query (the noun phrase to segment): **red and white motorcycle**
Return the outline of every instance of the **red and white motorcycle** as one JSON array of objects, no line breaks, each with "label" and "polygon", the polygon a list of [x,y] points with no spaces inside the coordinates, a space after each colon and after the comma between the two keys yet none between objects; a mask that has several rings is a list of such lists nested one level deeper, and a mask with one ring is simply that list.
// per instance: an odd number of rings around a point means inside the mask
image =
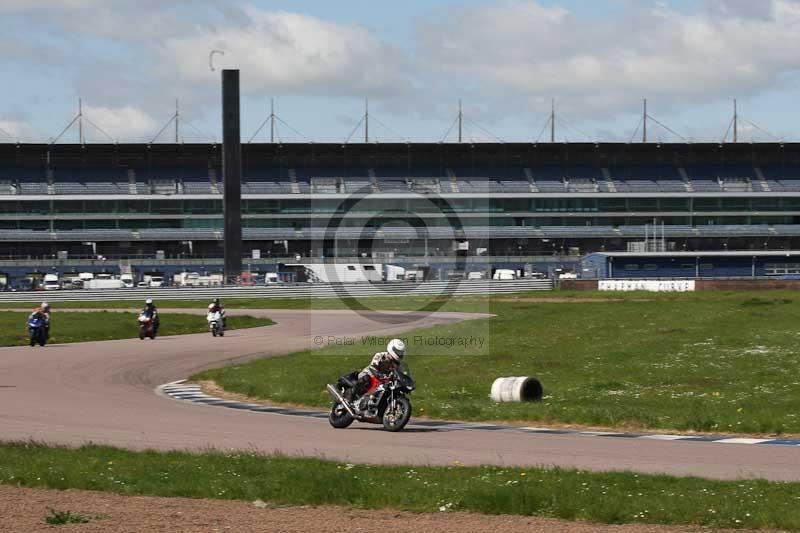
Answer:
[{"label": "red and white motorcycle", "polygon": [[154,320],[153,316],[146,313],[141,313],[138,318],[139,328],[139,337],[141,341],[146,338],[155,339],[156,335]]},{"label": "red and white motorcycle", "polygon": [[408,396],[417,386],[407,367],[403,365],[400,369],[382,378],[372,376],[371,384],[366,393],[354,402],[347,400],[358,379],[358,371],[341,376],[336,384],[327,384],[327,390],[334,399],[329,416],[329,422],[335,428],[340,429],[348,427],[355,420],[363,422],[383,425],[385,429],[394,432],[402,430],[409,421],[412,413],[412,406]]},{"label": "red and white motorcycle", "polygon": [[224,336],[225,330],[224,326],[224,322],[222,314],[218,311],[209,311],[206,318],[209,326],[209,329],[214,337],[220,336],[220,337]]}]

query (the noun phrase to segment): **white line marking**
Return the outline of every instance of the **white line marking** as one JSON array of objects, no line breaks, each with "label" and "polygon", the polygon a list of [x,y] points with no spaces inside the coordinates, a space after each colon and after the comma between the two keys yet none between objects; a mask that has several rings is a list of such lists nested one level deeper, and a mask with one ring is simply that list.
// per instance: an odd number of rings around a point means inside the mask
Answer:
[{"label": "white line marking", "polygon": [[745,438],[729,438],[725,439],[721,439],[713,442],[719,443],[732,444],[757,444],[769,441],[775,439],[767,439]]},{"label": "white line marking", "polygon": [[684,439],[691,436],[689,435],[679,435],[657,434],[652,435],[645,435],[638,437],[643,439],[662,440],[668,441]]}]

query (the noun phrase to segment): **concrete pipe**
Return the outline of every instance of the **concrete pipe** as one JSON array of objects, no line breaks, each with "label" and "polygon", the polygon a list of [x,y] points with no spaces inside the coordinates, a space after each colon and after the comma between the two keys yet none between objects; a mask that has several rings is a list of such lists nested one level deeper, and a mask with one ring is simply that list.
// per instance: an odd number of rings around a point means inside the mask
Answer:
[{"label": "concrete pipe", "polygon": [[502,377],[496,379],[493,383],[491,389],[491,399],[496,402],[517,402],[540,401],[543,395],[543,389],[541,384],[537,378],[533,377]]}]

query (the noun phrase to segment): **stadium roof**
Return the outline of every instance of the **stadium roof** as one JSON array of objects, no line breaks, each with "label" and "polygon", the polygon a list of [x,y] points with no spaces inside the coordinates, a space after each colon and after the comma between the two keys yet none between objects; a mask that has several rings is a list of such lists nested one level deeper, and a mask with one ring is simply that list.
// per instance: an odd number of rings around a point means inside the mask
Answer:
[{"label": "stadium roof", "polygon": [[[242,149],[245,163],[287,158],[286,164],[302,164],[305,158],[345,160],[351,158],[388,158],[398,161],[402,158],[409,158],[409,163],[420,160],[438,162],[445,158],[451,161],[461,159],[463,163],[487,161],[495,163],[501,157],[510,163],[516,158],[525,163],[542,164],[652,164],[660,161],[681,163],[704,162],[748,163],[755,162],[800,163],[800,143],[521,143],[308,143],[244,143]],[[213,143],[191,144],[146,143],[132,144],[28,144],[6,143],[0,145],[0,163],[13,161],[17,164],[79,164],[112,162],[119,165],[132,164],[146,160],[155,163],[175,162],[179,160],[188,163],[221,158],[222,145]]]}]

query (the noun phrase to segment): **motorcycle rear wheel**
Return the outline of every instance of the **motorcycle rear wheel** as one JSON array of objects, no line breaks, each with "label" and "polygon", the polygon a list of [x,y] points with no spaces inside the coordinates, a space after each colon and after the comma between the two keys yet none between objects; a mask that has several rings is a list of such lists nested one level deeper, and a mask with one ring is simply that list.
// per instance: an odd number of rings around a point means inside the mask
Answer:
[{"label": "motorcycle rear wheel", "polygon": [[339,402],[334,402],[331,407],[328,419],[331,426],[337,429],[343,429],[348,427],[353,423],[354,419]]},{"label": "motorcycle rear wheel", "polygon": [[382,421],[384,428],[389,431],[394,432],[400,431],[406,426],[410,419],[412,411],[411,401],[403,395],[395,399],[395,409],[393,413],[388,405],[383,414]]}]

